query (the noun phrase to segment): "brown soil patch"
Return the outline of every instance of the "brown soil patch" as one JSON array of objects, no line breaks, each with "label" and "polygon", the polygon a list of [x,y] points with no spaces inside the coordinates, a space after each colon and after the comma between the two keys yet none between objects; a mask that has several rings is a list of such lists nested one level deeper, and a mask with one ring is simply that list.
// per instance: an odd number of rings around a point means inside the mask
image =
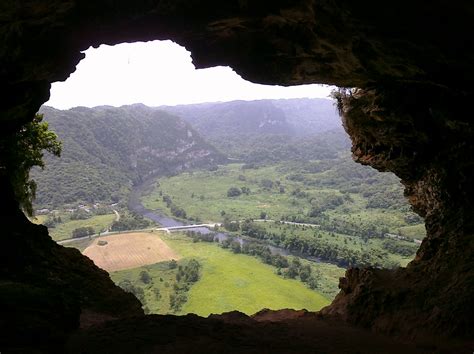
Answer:
[{"label": "brown soil patch", "polygon": [[257,207],[266,208],[268,208],[272,205],[266,204],[258,204]]},{"label": "brown soil patch", "polygon": [[[119,270],[136,268],[145,265],[152,264],[173,259],[179,259],[180,257],[159,237],[157,233],[125,233],[102,237],[94,240],[93,244],[87,247],[82,253],[88,257],[99,267],[110,272]],[[98,245],[99,240],[107,241],[107,244],[102,246]]]}]

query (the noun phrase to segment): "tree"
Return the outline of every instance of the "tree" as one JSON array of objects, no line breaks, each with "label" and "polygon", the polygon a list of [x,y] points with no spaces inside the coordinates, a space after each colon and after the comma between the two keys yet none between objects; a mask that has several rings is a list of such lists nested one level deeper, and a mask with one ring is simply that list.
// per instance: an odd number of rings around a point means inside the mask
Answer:
[{"label": "tree", "polygon": [[227,215],[224,219],[223,224],[222,224],[225,229],[229,231],[234,232],[238,231],[240,228],[240,223],[236,221],[232,221]]},{"label": "tree", "polygon": [[307,282],[308,286],[312,289],[316,289],[317,288],[319,284],[318,280],[314,275],[310,276]]},{"label": "tree", "polygon": [[293,279],[298,275],[298,271],[297,270],[293,265],[294,264],[290,264],[290,266],[285,273],[285,277],[286,276]]},{"label": "tree", "polygon": [[233,241],[232,243],[231,241],[230,247],[233,253],[237,253],[235,254],[241,253],[241,246],[239,242],[237,241]]},{"label": "tree", "polygon": [[261,182],[261,186],[265,189],[269,190],[273,188],[273,181],[272,181],[268,179],[262,179]]},{"label": "tree", "polygon": [[117,221],[116,220],[112,222],[111,229],[113,231],[120,231],[127,230],[142,229],[150,225],[150,222],[142,217],[141,215],[135,214],[125,214],[119,218],[121,219]]},{"label": "tree", "polygon": [[170,205],[170,210],[172,214],[178,218],[186,218],[187,215],[184,209],[180,208],[173,204]]},{"label": "tree", "polygon": [[144,270],[140,272],[140,279],[144,284],[148,284],[150,283],[152,279],[147,271]]},{"label": "tree", "polygon": [[289,266],[288,260],[284,257],[280,255],[277,254],[272,257],[272,263],[275,267],[280,268],[285,268]]},{"label": "tree", "polygon": [[224,239],[223,239],[221,243],[220,242],[221,247],[225,249],[229,248],[231,244],[231,240],[228,238]]},{"label": "tree", "polygon": [[241,189],[236,187],[232,187],[228,189],[227,193],[227,197],[236,197],[241,195],[242,193]]},{"label": "tree", "polygon": [[311,275],[311,269],[309,265],[304,265],[306,266],[301,266],[300,270],[299,271],[299,275],[302,282],[307,282]]},{"label": "tree", "polygon": [[299,276],[299,270],[301,266],[301,262],[300,262],[299,258],[293,258],[286,273],[286,276],[290,278],[295,278],[298,274]]},{"label": "tree", "polygon": [[2,160],[0,164],[0,170],[8,177],[16,199],[21,209],[25,211],[29,216],[33,215],[33,210],[32,203],[35,197],[36,191],[36,182],[30,178],[29,174],[32,167],[37,166],[44,169],[43,152],[45,150],[56,156],[60,156],[62,145],[58,140],[56,134],[48,129],[48,122],[42,122],[43,118],[42,114],[36,114],[33,120],[23,125],[19,131],[0,142],[0,155]]},{"label": "tree", "polygon": [[191,259],[185,267],[184,269],[184,273],[186,282],[191,282],[191,283],[195,282],[200,279],[199,278],[199,273],[200,265],[198,261],[194,259]]},{"label": "tree", "polygon": [[92,214],[85,211],[85,210],[80,209],[73,212],[70,217],[71,220],[83,220],[91,218],[93,216]]},{"label": "tree", "polygon": [[242,193],[248,195],[249,195],[251,191],[249,190],[251,189],[245,186],[244,185],[241,189]]},{"label": "tree", "polygon": [[81,227],[77,228],[72,231],[72,238],[77,238],[93,235],[95,231],[94,231],[93,227],[89,226],[87,227]]}]

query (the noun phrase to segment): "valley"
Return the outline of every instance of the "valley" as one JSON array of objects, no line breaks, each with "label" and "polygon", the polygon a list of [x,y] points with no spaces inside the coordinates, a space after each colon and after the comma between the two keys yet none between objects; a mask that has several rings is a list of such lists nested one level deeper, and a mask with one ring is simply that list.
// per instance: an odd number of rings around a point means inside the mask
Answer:
[{"label": "valley", "polygon": [[[195,171],[172,177],[159,179],[151,193],[143,198],[144,204],[148,209],[157,209],[169,216],[185,216],[190,222],[221,222],[230,231],[261,240],[309,256],[314,256],[341,266],[375,266],[391,268],[406,264],[412,259],[417,248],[417,241],[425,236],[424,226],[418,217],[408,210],[403,201],[402,188],[392,176],[374,173],[373,177],[364,175],[364,169],[350,171],[356,176],[361,173],[360,179],[350,176],[336,183],[331,177],[347,162],[335,161],[332,168],[318,172],[307,172],[307,164],[289,167],[284,164],[248,169],[245,165],[233,164],[220,167],[217,171]],[[238,195],[230,197],[228,193],[232,187],[241,191]],[[347,187],[348,180],[352,183],[350,192]],[[322,162],[312,161],[317,164]],[[376,204],[383,201],[382,205]]]},{"label": "valley", "polygon": [[[48,226],[53,239],[69,247],[76,247],[100,267],[108,271],[116,284],[138,297],[147,313],[168,314],[196,313],[203,316],[235,310],[251,315],[263,308],[279,309],[288,308],[316,311],[328,304],[338,292],[339,279],[349,267],[395,268],[406,265],[414,256],[420,241],[425,235],[423,220],[410,211],[397,178],[353,163],[348,152],[349,143],[329,100],[272,100],[151,108],[140,105],[119,107],[76,108],[65,112],[43,107],[47,120],[65,142],[63,158],[46,157],[47,167],[45,171],[34,170],[33,177],[38,181],[38,196],[35,207],[47,213],[33,221]],[[206,226],[174,230],[177,225],[202,225]],[[68,119],[75,124],[62,125]]]}]

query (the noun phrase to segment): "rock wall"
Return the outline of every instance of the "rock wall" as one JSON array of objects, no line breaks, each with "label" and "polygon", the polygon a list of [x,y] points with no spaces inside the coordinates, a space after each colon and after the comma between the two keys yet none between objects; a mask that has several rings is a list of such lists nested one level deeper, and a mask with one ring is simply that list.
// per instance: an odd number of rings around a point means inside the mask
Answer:
[{"label": "rock wall", "polygon": [[455,95],[443,88],[404,85],[402,89],[360,90],[342,92],[339,97],[345,127],[353,142],[352,151],[356,161],[373,167],[381,171],[391,171],[400,176],[405,187],[405,193],[414,210],[425,218],[427,234],[415,258],[407,268],[394,271],[382,270],[349,270],[341,284],[341,292],[331,306],[322,312],[328,314],[338,314],[350,321],[387,332],[409,333],[414,336],[429,333],[472,337],[474,325],[474,309],[472,299],[474,295],[473,219],[474,211],[473,205],[474,145],[474,131],[468,113],[472,95]]},{"label": "rock wall", "polygon": [[[1,264],[0,271],[0,347],[7,352],[61,352],[66,335],[82,326],[88,326],[108,320],[144,315],[140,302],[132,295],[115,286],[107,272],[96,267],[91,260],[83,256],[78,250],[60,246],[49,237],[46,226],[31,224],[17,207],[1,211],[0,221],[2,225],[0,255]],[[1,203],[7,203],[8,194],[2,194]]]},{"label": "rock wall", "polygon": [[[324,314],[340,316],[348,321],[384,331],[417,334],[416,326],[422,327],[426,332],[472,336],[473,260],[473,125],[469,103],[473,97],[474,38],[472,34],[474,3],[468,1],[427,3],[402,0],[396,2],[333,0],[266,1],[165,0],[29,1],[4,0],[0,5],[0,79],[3,85],[0,106],[0,208],[7,211],[0,220],[6,225],[0,238],[11,247],[6,259],[12,264],[8,273],[2,273],[4,289],[13,289],[7,283],[16,279],[16,273],[23,284],[44,284],[54,294],[60,296],[63,283],[77,290],[78,282],[65,280],[81,266],[84,272],[77,280],[97,279],[123,303],[128,302],[101,272],[77,254],[54,245],[48,240],[44,229],[31,225],[23,218],[16,216],[17,204],[8,196],[10,190],[2,163],[2,140],[28,121],[48,98],[50,85],[53,81],[65,80],[84,56],[79,52],[93,45],[160,39],[171,39],[189,48],[197,67],[229,65],[245,78],[260,83],[291,85],[307,83],[323,83],[360,88],[351,95],[342,97],[342,109],[346,128],[352,139],[355,160],[384,171],[392,171],[402,178],[410,202],[419,214],[425,216],[428,234],[415,259],[407,268],[391,272],[382,270],[349,270],[345,279],[341,281],[341,293]],[[61,313],[69,314],[57,319],[59,327],[69,328],[77,325],[77,307],[65,299]],[[58,271],[61,264],[68,264],[66,270],[49,277],[43,277],[51,266]],[[88,301],[92,305],[98,298],[75,296],[71,289],[72,301]]]}]

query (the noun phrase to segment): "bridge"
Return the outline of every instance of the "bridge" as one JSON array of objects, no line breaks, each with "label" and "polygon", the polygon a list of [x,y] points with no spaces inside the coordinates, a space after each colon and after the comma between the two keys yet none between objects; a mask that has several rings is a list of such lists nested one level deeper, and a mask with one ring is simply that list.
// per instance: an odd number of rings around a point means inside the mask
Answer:
[{"label": "bridge", "polygon": [[170,232],[175,231],[190,229],[201,228],[199,227],[213,228],[217,226],[221,226],[223,224],[219,223],[211,223],[207,224],[195,224],[191,225],[173,226],[169,227],[157,228],[156,231],[164,231],[168,233],[172,233]]}]

